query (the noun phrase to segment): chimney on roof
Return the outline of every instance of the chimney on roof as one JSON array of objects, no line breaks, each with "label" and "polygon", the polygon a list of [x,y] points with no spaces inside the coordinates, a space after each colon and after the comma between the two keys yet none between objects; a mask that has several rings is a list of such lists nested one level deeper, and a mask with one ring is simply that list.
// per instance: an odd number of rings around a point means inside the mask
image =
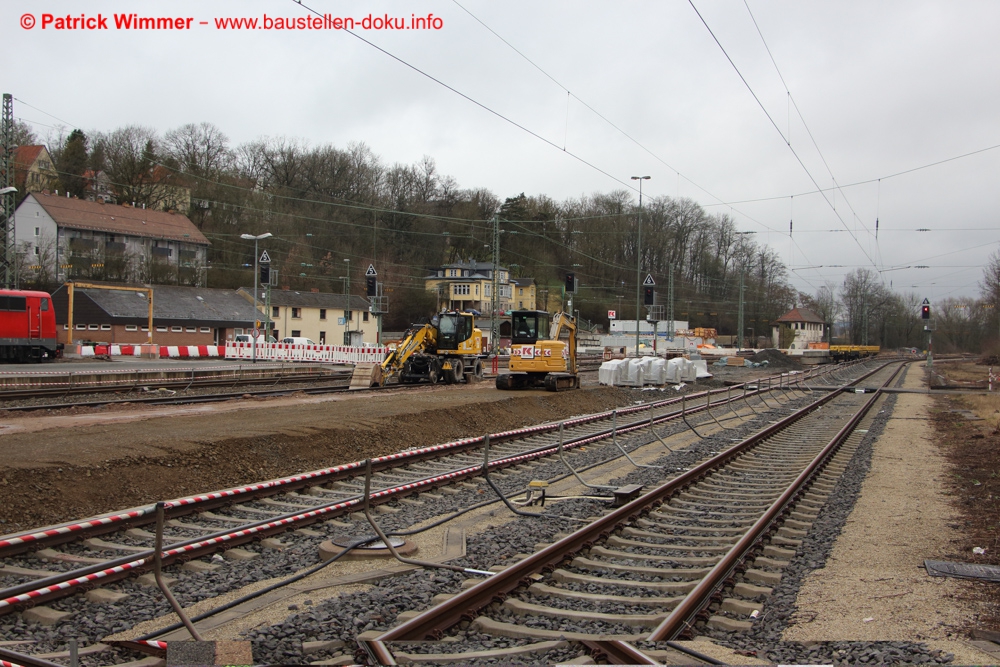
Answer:
[{"label": "chimney on roof", "polygon": [[58,189],[56,189],[55,191],[54,189],[54,193],[57,197],[58,195]]},{"label": "chimney on roof", "polygon": [[70,198],[70,194],[67,190],[66,193],[66,198]]},{"label": "chimney on roof", "polygon": [[142,206],[143,210],[147,209],[146,208],[146,204],[144,202]]}]

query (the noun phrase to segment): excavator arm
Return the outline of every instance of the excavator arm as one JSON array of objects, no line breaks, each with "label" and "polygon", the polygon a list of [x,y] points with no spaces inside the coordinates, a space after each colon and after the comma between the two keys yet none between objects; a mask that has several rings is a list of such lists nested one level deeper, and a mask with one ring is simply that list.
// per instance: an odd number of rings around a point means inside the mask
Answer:
[{"label": "excavator arm", "polygon": [[433,348],[436,344],[436,328],[430,324],[426,324],[418,329],[410,331],[397,348],[388,355],[381,365],[382,369],[382,376],[381,383],[384,387],[390,376],[397,376],[408,359],[414,354],[422,351],[429,347]]},{"label": "excavator arm", "polygon": [[568,330],[569,335],[568,346],[568,372],[575,374],[577,372],[576,349],[576,325],[575,318],[561,312],[554,315],[550,328],[550,339],[558,341],[564,329]]}]

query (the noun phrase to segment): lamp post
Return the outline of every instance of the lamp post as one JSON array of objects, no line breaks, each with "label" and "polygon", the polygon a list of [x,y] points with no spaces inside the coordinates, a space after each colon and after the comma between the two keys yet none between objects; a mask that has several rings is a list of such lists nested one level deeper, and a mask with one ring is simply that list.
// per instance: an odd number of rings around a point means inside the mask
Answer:
[{"label": "lamp post", "polygon": [[639,180],[639,214],[637,228],[637,244],[636,248],[637,258],[636,304],[636,341],[635,346],[637,359],[639,355],[640,312],[641,292],[642,277],[641,274],[641,234],[642,212],[642,181],[652,178],[648,176],[631,176],[631,180]]},{"label": "lamp post", "polygon": [[[254,314],[253,331],[257,331],[257,323],[259,315],[258,306],[258,291],[259,271],[258,264],[259,260],[258,247],[259,240],[265,239],[271,237],[272,233],[266,233],[259,235],[241,234],[241,239],[254,240]],[[256,356],[257,334],[252,332],[252,363],[256,363]]]}]

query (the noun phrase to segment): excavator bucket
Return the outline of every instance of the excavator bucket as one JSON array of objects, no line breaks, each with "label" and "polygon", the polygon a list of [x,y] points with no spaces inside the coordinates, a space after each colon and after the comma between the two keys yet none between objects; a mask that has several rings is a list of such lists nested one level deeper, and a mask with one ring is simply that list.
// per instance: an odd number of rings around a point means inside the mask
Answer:
[{"label": "excavator bucket", "polygon": [[380,386],[382,382],[382,369],[379,363],[363,362],[355,365],[351,378],[350,390],[363,389]]}]

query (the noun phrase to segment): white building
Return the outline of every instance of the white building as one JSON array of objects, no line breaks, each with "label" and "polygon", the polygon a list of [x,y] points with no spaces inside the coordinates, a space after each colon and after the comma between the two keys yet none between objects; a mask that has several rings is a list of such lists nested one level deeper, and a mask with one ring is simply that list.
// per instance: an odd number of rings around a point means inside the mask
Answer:
[{"label": "white building", "polygon": [[773,347],[796,350],[807,349],[810,343],[822,343],[826,336],[827,328],[823,318],[806,308],[794,308],[778,318],[772,326]]},{"label": "white building", "polygon": [[14,217],[14,240],[20,271],[37,275],[42,274],[52,281],[83,279],[164,284],[204,285],[209,241],[187,217],[177,213],[92,201],[37,192],[28,195],[16,209]]}]

